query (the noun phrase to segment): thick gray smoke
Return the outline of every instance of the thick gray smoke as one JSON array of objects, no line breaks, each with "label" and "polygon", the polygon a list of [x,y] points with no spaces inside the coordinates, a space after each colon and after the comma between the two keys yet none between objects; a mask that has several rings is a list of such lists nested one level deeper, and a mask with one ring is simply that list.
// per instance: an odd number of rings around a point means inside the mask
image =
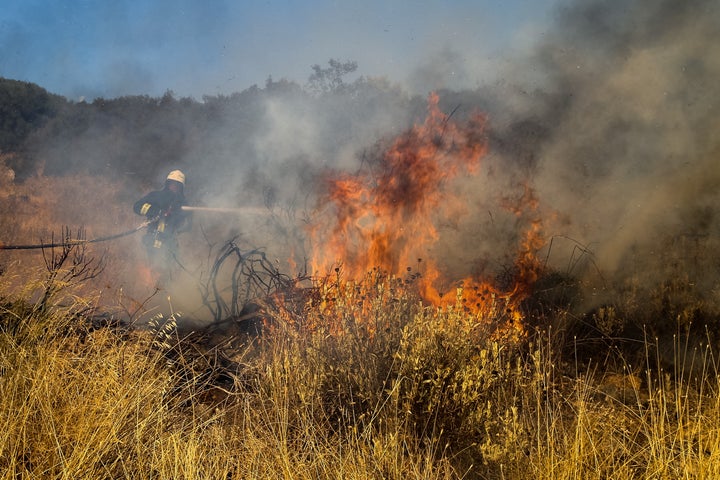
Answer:
[{"label": "thick gray smoke", "polygon": [[[214,232],[219,238],[238,234],[248,247],[266,247],[274,257],[284,261],[292,255],[303,258],[302,231],[304,221],[317,206],[318,182],[322,175],[329,170],[350,172],[362,167],[364,150],[372,149],[375,141],[394,136],[412,125],[410,100],[392,89],[382,94],[384,86],[379,90],[369,89],[383,98],[369,98],[361,93],[355,98],[348,95],[331,95],[321,98],[295,92],[284,95],[271,95],[264,99],[251,123],[247,121],[247,111],[239,112],[237,119],[231,115],[216,127],[210,137],[197,144],[187,168],[190,177],[199,187],[193,193],[193,200],[201,205],[248,208],[248,212],[219,219],[221,230]],[[214,222],[211,215],[198,216],[200,221]]]},{"label": "thick gray smoke", "polygon": [[[543,41],[496,63],[496,82],[465,90],[447,79],[448,70],[465,79],[490,77],[473,70],[490,65],[482,59],[467,63],[470,52],[445,50],[416,70],[419,83],[440,87],[440,107],[460,123],[476,110],[487,113],[489,150],[478,175],[446,186],[449,193],[465,198],[466,207],[438,219],[439,239],[430,255],[452,280],[470,274],[494,275],[511,263],[530,221],[540,218],[548,243],[540,253],[554,267],[594,282],[626,281],[639,273],[654,280],[668,274],[669,259],[690,263],[691,280],[717,292],[717,256],[703,256],[720,238],[720,164],[720,117],[720,4],[711,0],[645,0],[633,1],[573,1],[559,7],[555,25],[541,36]],[[352,88],[316,97],[293,82],[269,82],[263,90],[253,87],[231,98],[206,101],[199,119],[179,101],[157,115],[157,125],[138,125],[138,143],[115,145],[112,131],[76,137],[72,148],[51,144],[42,154],[92,160],[105,157],[112,145],[136,149],[126,156],[153,159],[153,138],[177,138],[177,164],[148,167],[157,170],[158,185],[168,170],[180,167],[187,173],[189,201],[198,206],[252,207],[240,215],[196,214],[193,234],[182,239],[185,268],[196,275],[207,274],[212,257],[204,253],[233,237],[245,248],[261,247],[285,270],[291,257],[301,266],[307,252],[303,229],[318,208],[319,178],[330,170],[352,173],[375,168],[384,146],[425,116],[426,94],[414,96],[385,79],[372,78],[353,83]],[[538,210],[528,207],[525,186],[534,189]],[[187,291],[196,291],[195,278],[187,277]],[[521,207],[523,214],[517,218],[506,206]],[[188,295],[185,299],[197,306],[197,299]]]},{"label": "thick gray smoke", "polygon": [[[503,87],[500,120],[494,125],[497,151],[504,161],[526,162],[543,208],[547,234],[570,237],[592,251],[595,263],[606,276],[661,269],[669,248],[691,239],[699,240],[719,237],[718,205],[720,201],[720,141],[717,135],[720,125],[720,4],[710,0],[677,1],[629,1],[572,2],[559,10],[556,28],[545,35],[545,41],[507,73],[508,84]],[[578,244],[558,236],[551,258],[568,262],[571,254],[561,249],[563,242],[570,249]]]},{"label": "thick gray smoke", "polygon": [[[487,111],[490,149],[479,176],[449,187],[467,200],[468,209],[440,222],[440,238],[432,256],[442,259],[450,277],[498,272],[511,260],[530,217],[539,216],[550,242],[541,253],[552,265],[574,275],[609,279],[661,275],[672,249],[718,237],[720,230],[717,213],[720,197],[720,142],[715,134],[720,126],[720,6],[709,0],[678,1],[574,1],[558,9],[556,26],[523,56],[509,59],[498,83],[464,91],[440,91],[442,108],[460,121],[473,110]],[[363,167],[377,140],[392,138],[423,117],[424,98],[409,99],[385,84],[386,98],[336,96],[319,102],[300,95],[271,98],[258,109],[257,123],[241,126],[230,121],[217,130],[217,137],[197,147],[209,170],[191,172],[205,187],[196,193],[203,204],[271,206],[276,215],[238,218],[236,225],[223,218],[224,236],[236,232],[250,244],[267,246],[277,258],[286,259],[290,250],[302,261],[302,233],[291,233],[316,208],[317,174],[329,168],[353,172]],[[525,211],[529,218],[516,218],[502,206],[519,202],[524,184],[535,189],[540,211]],[[229,142],[240,127],[257,132],[241,144]],[[695,264],[698,275],[708,274],[707,265]]]}]

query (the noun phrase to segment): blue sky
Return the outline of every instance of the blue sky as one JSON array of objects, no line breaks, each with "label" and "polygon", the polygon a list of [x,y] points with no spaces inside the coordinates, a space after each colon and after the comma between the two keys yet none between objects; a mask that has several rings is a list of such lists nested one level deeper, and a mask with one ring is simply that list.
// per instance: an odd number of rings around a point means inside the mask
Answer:
[{"label": "blue sky", "polygon": [[70,99],[140,95],[158,96],[170,89],[178,96],[218,95],[241,91],[256,83],[262,87],[269,76],[305,83],[314,64],[325,65],[330,58],[358,61],[358,75],[384,77],[414,92],[440,87],[472,87],[492,79],[500,64],[541,37],[552,17],[552,9],[557,0],[425,0],[303,1],[283,0],[249,1],[209,0],[4,0],[0,14],[0,76],[34,83]]}]

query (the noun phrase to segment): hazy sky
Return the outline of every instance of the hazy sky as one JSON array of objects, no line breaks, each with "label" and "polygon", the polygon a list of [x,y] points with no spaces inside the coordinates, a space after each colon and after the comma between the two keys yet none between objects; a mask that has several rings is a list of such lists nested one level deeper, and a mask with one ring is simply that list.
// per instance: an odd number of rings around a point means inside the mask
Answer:
[{"label": "hazy sky", "polygon": [[383,76],[415,92],[438,87],[472,87],[490,80],[498,64],[505,62],[510,52],[531,44],[543,35],[557,0],[366,0],[362,2],[322,0],[267,0],[263,1],[211,0],[3,0],[0,15],[0,73],[2,77],[32,82],[71,99],[143,94],[158,96],[171,89],[178,97],[226,94],[241,91],[255,84],[263,86],[268,76],[305,84],[314,64],[325,66],[330,58],[358,61],[358,75]]}]

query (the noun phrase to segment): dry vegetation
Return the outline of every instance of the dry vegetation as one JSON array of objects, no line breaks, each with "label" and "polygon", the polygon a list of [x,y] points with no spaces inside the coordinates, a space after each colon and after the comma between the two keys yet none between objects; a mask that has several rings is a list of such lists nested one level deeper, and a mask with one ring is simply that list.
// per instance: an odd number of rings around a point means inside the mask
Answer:
[{"label": "dry vegetation", "polygon": [[[697,282],[698,269],[718,268],[717,239],[706,238],[690,247],[681,241],[665,246],[666,279],[657,283],[637,273],[608,292],[609,301],[582,314],[574,308],[580,294],[575,280],[549,271],[525,306],[528,335],[519,341],[507,341],[496,328],[503,309],[480,318],[466,313],[461,304],[443,310],[423,305],[414,289],[413,277],[397,280],[374,270],[359,282],[345,282],[340,275],[303,286],[300,297],[274,297],[264,305],[266,327],[260,336],[246,334],[238,322],[226,322],[222,327],[188,331],[180,313],[155,314],[146,329],[128,323],[129,307],[110,309],[106,280],[66,281],[72,260],[19,275],[17,267],[31,262],[14,254],[3,259],[0,317],[0,466],[1,479],[34,478],[100,479],[357,478],[716,478],[720,473],[720,381],[716,334],[720,312],[719,284]],[[84,253],[79,263],[98,257],[105,247],[95,246]],[[52,211],[52,202],[34,208],[33,212]]]}]

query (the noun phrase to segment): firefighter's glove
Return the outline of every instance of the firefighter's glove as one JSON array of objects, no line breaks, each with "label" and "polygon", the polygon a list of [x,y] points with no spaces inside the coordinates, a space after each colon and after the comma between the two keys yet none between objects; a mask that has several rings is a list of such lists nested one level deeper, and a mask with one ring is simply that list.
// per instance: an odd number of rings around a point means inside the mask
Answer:
[{"label": "firefighter's glove", "polygon": [[140,215],[144,215],[148,218],[154,218],[158,216],[162,213],[160,208],[156,206],[146,203],[142,205],[140,211]]}]

